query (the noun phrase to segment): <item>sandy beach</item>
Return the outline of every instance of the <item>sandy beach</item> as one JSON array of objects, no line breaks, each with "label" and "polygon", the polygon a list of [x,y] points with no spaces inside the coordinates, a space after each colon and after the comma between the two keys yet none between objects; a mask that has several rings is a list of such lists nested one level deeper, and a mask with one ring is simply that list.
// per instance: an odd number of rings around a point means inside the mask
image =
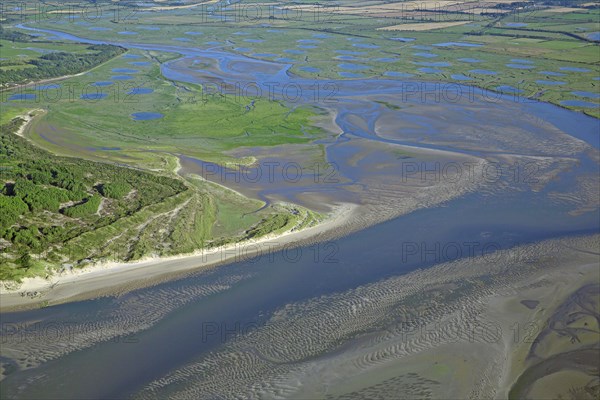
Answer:
[{"label": "sandy beach", "polygon": [[31,110],[28,112],[24,114],[17,116],[19,118],[23,119],[25,122],[19,128],[15,133],[17,135],[21,137],[26,138],[25,133],[26,128],[27,128],[33,119],[39,116],[43,115],[48,111],[41,109],[34,109],[36,110]]},{"label": "sandy beach", "polygon": [[248,260],[253,257],[265,256],[269,253],[284,248],[290,248],[320,240],[324,237],[333,237],[342,228],[348,225],[356,214],[358,206],[350,203],[338,204],[324,221],[315,226],[296,231],[288,231],[278,235],[267,235],[255,240],[250,240],[206,250],[200,250],[192,254],[179,256],[147,258],[134,263],[99,263],[53,275],[46,279],[40,277],[24,279],[23,283],[14,287],[9,284],[0,285],[0,311],[35,308],[41,305],[48,305],[109,295],[149,286],[191,272],[216,266],[225,263]]}]

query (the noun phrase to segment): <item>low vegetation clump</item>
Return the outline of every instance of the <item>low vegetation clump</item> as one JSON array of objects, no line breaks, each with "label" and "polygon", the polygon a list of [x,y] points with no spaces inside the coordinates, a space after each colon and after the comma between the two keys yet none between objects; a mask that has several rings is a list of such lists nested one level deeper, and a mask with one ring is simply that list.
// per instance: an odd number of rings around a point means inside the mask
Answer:
[{"label": "low vegetation clump", "polygon": [[103,196],[115,199],[120,199],[129,194],[132,189],[131,185],[124,181],[116,181],[103,184],[99,187],[99,191]]},{"label": "low vegetation clump", "polygon": [[247,238],[252,238],[259,237],[271,232],[277,232],[288,224],[290,219],[290,216],[283,214],[275,214],[277,215],[272,215],[265,218],[258,224],[247,231],[246,234]]},{"label": "low vegetation clump", "polygon": [[92,195],[79,204],[69,207],[64,210],[63,214],[72,218],[80,218],[89,216],[93,214],[97,213],[99,207],[102,200],[100,196]]}]

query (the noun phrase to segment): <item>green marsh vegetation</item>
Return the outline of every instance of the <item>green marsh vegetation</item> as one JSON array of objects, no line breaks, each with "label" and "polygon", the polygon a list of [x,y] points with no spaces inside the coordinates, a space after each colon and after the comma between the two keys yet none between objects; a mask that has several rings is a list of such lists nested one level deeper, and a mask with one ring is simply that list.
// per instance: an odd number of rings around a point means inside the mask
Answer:
[{"label": "green marsh vegetation", "polygon": [[[291,108],[280,102],[269,99],[257,99],[226,94],[207,94],[200,85],[178,83],[167,80],[161,75],[157,58],[168,59],[174,57],[161,53],[135,53],[139,58],[117,57],[84,75],[62,80],[59,89],[40,91],[33,87],[18,93],[34,95],[35,99],[6,102],[6,108],[18,107],[43,108],[49,110],[46,115],[33,123],[27,133],[30,138],[42,146],[58,153],[94,159],[105,159],[143,167],[157,168],[161,157],[155,151],[181,154],[216,162],[239,161],[223,155],[223,151],[240,147],[269,146],[292,143],[307,143],[324,135],[324,131],[312,127],[312,121],[320,116],[320,110],[310,107]],[[131,115],[140,112],[153,112],[162,114],[162,118],[146,121],[135,121]],[[149,94],[135,94],[138,89],[149,89]],[[107,86],[97,86],[96,82],[107,82]],[[96,94],[105,95],[102,99],[93,99]],[[125,80],[112,79],[115,76],[129,78]],[[99,151],[104,148],[117,149],[113,151]],[[132,66],[132,62],[145,64]],[[3,95],[8,99],[10,92]],[[86,95],[93,98],[82,99]]]},{"label": "green marsh vegetation", "polygon": [[58,269],[77,267],[99,261],[133,261],[151,255],[167,256],[194,252],[200,249],[284,231],[303,224],[312,224],[318,220],[318,215],[308,211],[277,206],[252,213],[263,206],[262,202],[250,201],[225,189],[215,190],[209,182],[197,181],[192,184],[178,177],[70,157],[55,156],[14,134],[24,120],[17,118],[0,128],[0,247],[0,280],[16,281],[29,276],[44,276]]},{"label": "green marsh vegetation", "polygon": [[[532,10],[519,10],[519,4],[497,6],[498,11],[480,15],[464,10],[460,12],[439,10],[433,15],[422,10],[411,12],[409,6],[399,12],[374,17],[364,13],[341,13],[338,6],[325,7],[318,13],[291,14],[287,17],[277,16],[267,4],[262,6],[262,13],[237,16],[233,7],[229,12],[238,17],[227,21],[222,18],[206,18],[206,7],[148,13],[139,8],[138,18],[116,22],[107,17],[92,21],[93,27],[106,29],[85,34],[72,21],[57,25],[50,21],[39,21],[38,26],[57,29],[95,38],[127,41],[134,37],[136,42],[143,42],[208,48],[212,42],[218,42],[226,49],[253,57],[273,60],[279,58],[294,60],[293,72],[301,76],[325,79],[344,79],[341,63],[353,63],[366,67],[359,71],[350,71],[364,77],[383,77],[395,79],[388,71],[411,74],[414,79],[458,83],[499,91],[498,87],[510,86],[520,90],[520,95],[559,105],[566,100],[577,100],[572,91],[597,91],[600,73],[598,42],[594,42],[586,35],[600,31],[600,9],[580,6],[581,2],[569,2],[570,6],[581,7],[573,11],[556,12],[550,6],[557,3],[546,2],[543,6],[537,6]],[[409,28],[411,24],[463,21],[463,25],[426,30]],[[600,118],[599,107],[570,106],[569,107]],[[446,42],[469,42],[479,47],[434,46]],[[514,67],[513,59],[527,59],[533,68]],[[422,71],[423,62],[444,63]],[[352,60],[344,60],[341,52],[354,52]],[[118,33],[124,31],[138,32],[136,36],[125,36]],[[361,7],[351,2],[341,2],[340,6]],[[582,68],[582,71],[563,71],[563,67]],[[477,70],[495,71],[494,75],[480,74]],[[402,30],[382,30],[391,26],[401,26]],[[565,84],[549,85],[543,81],[557,81]],[[431,58],[423,57],[422,52],[435,54]],[[477,63],[464,62],[463,59],[478,59]],[[401,42],[396,38],[409,38],[411,42]],[[396,2],[388,2],[391,11]],[[202,33],[189,36],[189,31]],[[584,99],[597,104],[597,99]],[[262,54],[275,54],[271,58]],[[182,38],[190,41],[177,41]]]},{"label": "green marsh vegetation", "polygon": [[2,104],[0,111],[0,125],[4,125],[8,123],[16,117],[24,115],[28,113],[29,108],[17,107],[5,107]]}]

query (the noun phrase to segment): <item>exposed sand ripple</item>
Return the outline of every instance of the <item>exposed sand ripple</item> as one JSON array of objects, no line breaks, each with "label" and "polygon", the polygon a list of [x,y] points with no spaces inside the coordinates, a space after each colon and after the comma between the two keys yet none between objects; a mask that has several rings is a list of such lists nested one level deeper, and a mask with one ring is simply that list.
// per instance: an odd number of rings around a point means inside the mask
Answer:
[{"label": "exposed sand ripple", "polygon": [[75,351],[90,347],[97,343],[117,339],[126,341],[128,336],[149,328],[169,313],[193,301],[227,290],[238,281],[249,278],[250,274],[217,278],[207,277],[205,284],[186,284],[183,280],[176,288],[167,290],[158,288],[143,293],[131,292],[114,301],[114,307],[108,307],[101,315],[74,315],[61,324],[56,324],[51,321],[34,321],[18,324],[18,331],[11,333],[10,329],[6,329],[2,337],[3,341],[2,352],[4,356],[14,359],[20,368],[25,369],[31,368],[53,359],[58,358]]},{"label": "exposed sand ripple", "polygon": [[[138,398],[162,398],[175,395],[179,398],[212,398],[210,394],[218,394],[226,398],[335,398],[334,394],[349,395],[344,388],[352,386],[352,382],[383,368],[399,368],[395,360],[403,360],[404,370],[411,367],[405,361],[435,349],[456,348],[467,344],[470,349],[483,349],[481,357],[488,357],[485,366],[476,371],[470,395],[473,399],[494,396],[504,370],[506,345],[507,324],[490,316],[488,303],[494,298],[512,296],[542,277],[547,279],[560,273],[562,266],[576,258],[597,263],[597,257],[570,250],[565,245],[588,249],[597,249],[600,237],[591,237],[549,241],[502,252],[501,256],[467,259],[445,264],[367,285],[345,292],[287,305],[278,310],[264,326],[224,345],[222,349],[180,369],[151,384],[139,394]],[[440,395],[431,391],[436,385],[430,382],[419,391],[427,396]],[[401,379],[401,383],[391,381],[378,388],[407,385],[410,380]],[[362,390],[383,382],[371,382],[372,376],[363,382]],[[340,398],[361,398],[360,390],[350,396]]]},{"label": "exposed sand ripple", "polygon": [[[486,114],[486,120],[469,126],[463,122],[472,118],[469,113],[484,113],[489,104],[483,102],[466,105],[462,108],[449,106],[445,103],[416,105],[404,109],[400,112],[384,111],[377,120],[375,130],[378,135],[384,138],[435,144],[473,151],[480,151],[484,153],[503,152],[535,156],[573,156],[586,150],[589,146],[584,142],[565,133],[549,123],[536,118],[519,110],[520,103],[507,101],[497,104],[497,112],[493,114]],[[456,113],[463,114],[465,118],[457,118]]]}]

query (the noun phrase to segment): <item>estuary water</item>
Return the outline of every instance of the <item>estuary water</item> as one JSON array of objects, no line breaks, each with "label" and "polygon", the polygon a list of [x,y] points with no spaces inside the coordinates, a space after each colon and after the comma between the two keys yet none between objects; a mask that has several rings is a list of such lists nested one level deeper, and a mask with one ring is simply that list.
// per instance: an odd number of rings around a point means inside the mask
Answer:
[{"label": "estuary water", "polygon": [[[325,143],[327,160],[338,165],[340,174],[350,182],[364,182],[361,166],[351,163],[348,143],[374,142],[380,145],[404,145],[432,151],[444,151],[467,156],[484,157],[518,153],[533,157],[552,157],[558,152],[561,157],[578,161],[538,191],[519,181],[505,190],[473,192],[428,208],[424,208],[336,240],[259,256],[119,296],[60,305],[32,311],[2,314],[3,349],[26,345],[44,354],[47,360],[35,368],[21,369],[12,359],[3,359],[13,370],[1,383],[1,398],[132,398],[150,383],[215,351],[237,335],[247,335],[288,304],[350,289],[457,258],[485,255],[492,258],[495,251],[550,238],[597,233],[600,214],[596,206],[586,212],[574,212],[573,203],[558,201],[551,193],[574,193],[580,190],[576,178],[598,173],[597,151],[599,147],[598,120],[551,105],[525,100],[513,95],[501,95],[456,85],[469,94],[459,101],[440,101],[435,95],[422,97],[422,92],[436,93],[435,83],[379,79],[323,81],[305,80],[290,73],[291,65],[257,60],[217,49],[191,49],[186,47],[115,42],[123,47],[176,52],[183,56],[162,66],[164,77],[183,82],[246,82],[308,85],[334,85],[336,102],[318,104],[335,111],[335,123],[343,133],[336,139]],[[281,188],[259,184],[259,195],[268,200],[272,191],[293,201],[297,192],[317,190],[308,186]],[[533,144],[485,136],[493,123],[508,136],[521,134],[520,127],[529,131]],[[581,145],[579,151],[564,151],[558,140],[552,142],[546,135],[567,135]],[[194,72],[185,66],[197,58],[215,60],[219,68]],[[64,39],[92,43],[104,43],[54,31],[43,31]],[[389,131],[377,128],[383,119],[404,129]],[[295,100],[299,103],[311,103],[313,92]],[[385,106],[382,102],[395,103],[403,112]],[[536,146],[548,140],[547,150]],[[336,200],[348,200],[347,193]]]}]

